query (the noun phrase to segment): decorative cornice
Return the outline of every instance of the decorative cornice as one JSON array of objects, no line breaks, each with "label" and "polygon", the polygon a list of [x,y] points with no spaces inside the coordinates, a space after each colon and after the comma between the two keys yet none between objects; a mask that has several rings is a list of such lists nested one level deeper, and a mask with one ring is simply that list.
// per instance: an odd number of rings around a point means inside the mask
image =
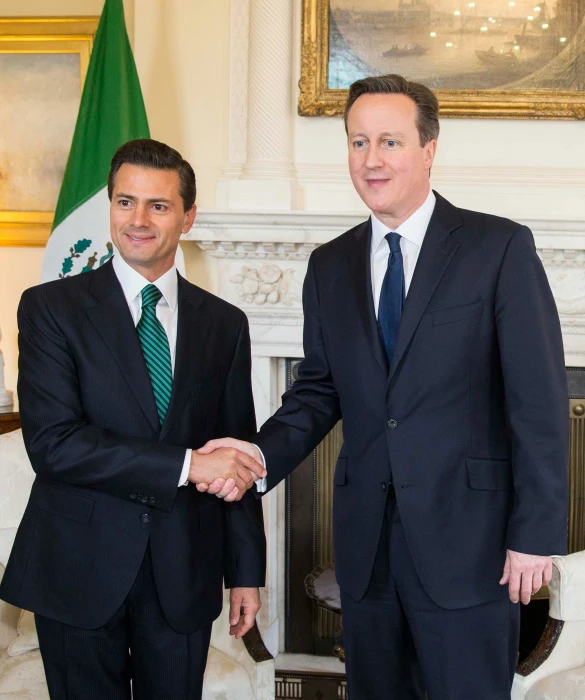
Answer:
[{"label": "decorative cornice", "polygon": [[[185,240],[197,243],[201,249],[218,258],[265,260],[306,260],[315,248],[365,220],[367,211],[338,213],[297,211],[283,212],[264,212],[199,210],[194,228],[185,236]],[[585,220],[524,219],[519,221],[530,228],[534,234],[539,255],[547,267],[585,267]]]},{"label": "decorative cornice", "polygon": [[320,244],[314,243],[282,243],[268,242],[232,241],[215,242],[207,241],[197,241],[199,247],[213,257],[220,258],[259,260],[294,260],[303,261],[308,260],[310,253]]}]

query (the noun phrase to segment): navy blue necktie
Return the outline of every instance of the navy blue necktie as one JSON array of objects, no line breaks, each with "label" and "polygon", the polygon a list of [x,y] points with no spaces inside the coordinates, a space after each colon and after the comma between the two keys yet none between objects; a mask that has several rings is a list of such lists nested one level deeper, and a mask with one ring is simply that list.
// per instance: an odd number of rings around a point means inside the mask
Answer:
[{"label": "navy blue necktie", "polygon": [[378,311],[378,322],[388,359],[389,364],[391,364],[395,348],[401,316],[405,298],[405,285],[403,259],[400,244],[401,236],[395,232],[390,232],[385,236],[390,249],[387,268],[382,285]]}]

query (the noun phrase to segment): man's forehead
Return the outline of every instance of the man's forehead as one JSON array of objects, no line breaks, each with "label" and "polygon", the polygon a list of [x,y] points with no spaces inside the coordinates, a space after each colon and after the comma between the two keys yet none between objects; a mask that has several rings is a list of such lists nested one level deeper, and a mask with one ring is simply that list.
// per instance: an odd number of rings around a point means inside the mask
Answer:
[{"label": "man's forehead", "polygon": [[396,133],[398,131],[404,132],[409,126],[415,126],[416,118],[416,105],[409,97],[399,94],[366,94],[359,97],[349,110],[348,121],[349,132],[359,131],[364,125],[375,127],[378,132]]},{"label": "man's forehead", "polygon": [[141,196],[144,196],[144,190],[156,190],[158,193],[164,191],[164,195],[167,196],[179,193],[180,181],[177,171],[173,170],[165,170],[124,163],[120,168],[115,178],[114,191],[116,194],[121,191],[127,192],[136,189],[140,190]]}]

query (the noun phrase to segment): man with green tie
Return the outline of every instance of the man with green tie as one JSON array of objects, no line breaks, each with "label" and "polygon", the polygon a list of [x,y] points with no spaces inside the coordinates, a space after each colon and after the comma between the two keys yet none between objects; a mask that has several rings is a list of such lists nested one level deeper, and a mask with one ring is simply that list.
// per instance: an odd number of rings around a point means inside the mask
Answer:
[{"label": "man with green tie", "polygon": [[[228,449],[205,456],[194,451],[208,440],[229,433],[248,440],[255,432],[248,325],[244,313],[183,279],[174,265],[180,235],[190,230],[196,215],[194,171],[175,149],[146,138],[125,144],[114,154],[109,179],[111,235],[118,254],[96,271],[34,287],[23,294],[18,314],[20,336],[19,395],[23,435],[36,478],[0,590],[0,596],[8,602],[34,612],[50,695],[53,700],[197,700],[200,696],[212,624],[222,608],[222,581],[231,591],[231,633],[239,637],[251,627],[260,606],[259,587],[265,583],[265,541],[260,503],[246,491],[265,470],[254,459]],[[237,490],[238,499],[230,504],[197,490],[194,485],[216,478]]]}]

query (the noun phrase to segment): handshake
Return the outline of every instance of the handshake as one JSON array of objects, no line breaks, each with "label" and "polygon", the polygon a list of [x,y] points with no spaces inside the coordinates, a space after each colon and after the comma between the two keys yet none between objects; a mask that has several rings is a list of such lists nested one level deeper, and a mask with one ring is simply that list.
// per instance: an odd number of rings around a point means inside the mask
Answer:
[{"label": "handshake", "polygon": [[259,449],[250,443],[230,438],[209,441],[205,446],[192,452],[188,480],[196,485],[197,489],[201,492],[208,492],[227,501],[240,500],[259,478],[265,477],[267,472],[263,464],[263,458]]}]

